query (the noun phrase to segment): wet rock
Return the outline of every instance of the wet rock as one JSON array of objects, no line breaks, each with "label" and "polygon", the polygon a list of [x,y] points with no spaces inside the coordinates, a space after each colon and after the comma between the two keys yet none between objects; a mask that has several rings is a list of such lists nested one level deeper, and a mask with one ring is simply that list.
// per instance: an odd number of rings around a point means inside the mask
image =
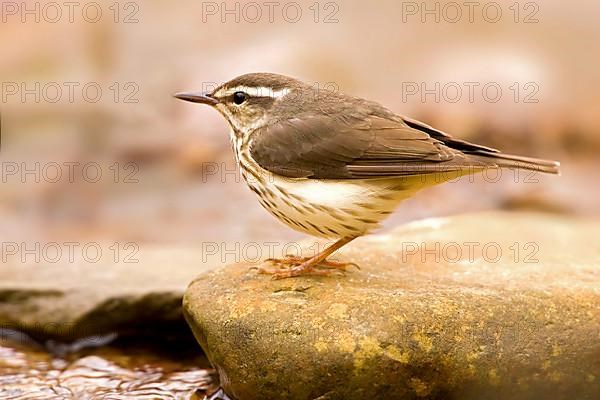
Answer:
[{"label": "wet rock", "polygon": [[243,263],[201,275],[192,282],[184,296],[184,314],[202,348],[219,373],[223,389],[234,399],[449,399],[593,399],[600,398],[600,272],[600,224],[542,214],[486,213],[422,221],[401,227],[388,234],[364,237],[351,244],[338,258],[357,262],[362,267],[343,276],[295,278],[275,281],[250,269]]},{"label": "wet rock", "polygon": [[[58,262],[48,262],[56,258],[55,254],[42,256],[37,263],[34,254],[24,256],[13,249],[3,256],[8,261],[0,266],[0,328],[9,328],[25,332],[37,339],[56,339],[60,343],[99,334],[113,332],[131,334],[143,332],[159,336],[188,331],[181,312],[181,301],[185,287],[194,275],[219,265],[218,259],[204,257],[200,250],[143,246],[121,249],[117,259],[114,244],[93,242],[103,251],[102,257],[97,258],[92,250],[87,255],[81,251],[81,245],[70,255],[64,253]],[[35,249],[34,244],[28,244],[21,248]]]}]

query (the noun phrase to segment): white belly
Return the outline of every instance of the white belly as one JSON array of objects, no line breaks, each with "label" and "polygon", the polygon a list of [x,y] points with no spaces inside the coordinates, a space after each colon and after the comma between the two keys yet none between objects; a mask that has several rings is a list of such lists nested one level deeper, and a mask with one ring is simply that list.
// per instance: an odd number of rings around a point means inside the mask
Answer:
[{"label": "white belly", "polygon": [[361,180],[324,180],[287,178],[267,171],[254,162],[244,147],[235,146],[236,156],[243,176],[251,190],[255,192],[264,208],[291,228],[315,236],[333,238],[363,235],[378,227],[381,221],[391,214],[399,202],[414,195],[416,191],[427,185],[423,176]]},{"label": "white belly", "polygon": [[[378,227],[381,221],[391,214],[400,201],[413,195],[416,190],[393,190],[398,187],[393,180],[362,180],[342,181],[335,180],[321,181],[310,179],[290,179],[274,176],[266,191],[275,194],[266,198],[270,201],[261,200],[261,204],[270,212],[292,228],[316,236],[334,238],[363,235]],[[249,182],[250,187],[254,184]]]}]

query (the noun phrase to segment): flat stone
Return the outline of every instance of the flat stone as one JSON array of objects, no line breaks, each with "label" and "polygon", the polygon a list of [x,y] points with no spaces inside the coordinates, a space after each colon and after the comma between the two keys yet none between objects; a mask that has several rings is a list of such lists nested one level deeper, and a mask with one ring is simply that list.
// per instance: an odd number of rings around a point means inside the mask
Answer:
[{"label": "flat stone", "polygon": [[34,249],[35,243],[20,246],[16,256],[12,247],[3,255],[8,262],[0,266],[0,328],[15,329],[29,334],[39,339],[50,339],[69,341],[88,336],[106,333],[137,333],[150,332],[155,335],[170,334],[174,329],[187,330],[181,311],[181,301],[187,283],[196,275],[220,264],[216,257],[205,257],[201,250],[174,247],[144,246],[128,249],[121,248],[115,263],[115,252],[111,250],[112,243],[92,242],[102,250],[102,256],[97,259],[93,249],[87,254],[82,251],[80,245],[71,255],[64,253],[57,263],[50,262],[56,253],[48,253],[36,263],[35,254],[24,255],[23,249]]},{"label": "flat stone", "polygon": [[275,280],[249,269],[249,264],[241,263],[200,275],[191,283],[184,297],[184,314],[196,338],[219,373],[223,390],[237,400],[276,398],[283,399],[598,399],[600,394],[600,223],[540,214],[492,212],[421,221],[400,227],[388,234],[367,236],[352,243],[336,258],[357,262],[361,269],[347,272],[345,276],[309,277]]}]

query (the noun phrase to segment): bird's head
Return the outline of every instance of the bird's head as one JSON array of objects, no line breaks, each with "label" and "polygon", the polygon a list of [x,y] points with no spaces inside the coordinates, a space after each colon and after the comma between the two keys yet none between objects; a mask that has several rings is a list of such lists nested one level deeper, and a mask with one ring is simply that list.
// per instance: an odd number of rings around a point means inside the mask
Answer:
[{"label": "bird's head", "polygon": [[207,93],[192,92],[176,93],[175,97],[182,100],[209,105],[218,110],[228,121],[236,135],[245,135],[257,128],[284,118],[291,118],[296,113],[309,107],[315,96],[313,87],[293,78],[282,75],[267,73],[252,73],[237,77]]}]

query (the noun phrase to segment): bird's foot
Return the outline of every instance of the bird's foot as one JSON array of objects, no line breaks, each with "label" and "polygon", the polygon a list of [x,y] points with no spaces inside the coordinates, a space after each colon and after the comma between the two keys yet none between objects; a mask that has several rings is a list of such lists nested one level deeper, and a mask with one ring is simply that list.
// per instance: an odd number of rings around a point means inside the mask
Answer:
[{"label": "bird's foot", "polygon": [[[310,263],[313,259],[313,257],[301,257],[288,254],[282,259],[270,258],[265,260],[265,262],[284,267],[294,267],[299,266],[306,263]],[[316,267],[331,269],[338,269],[346,272],[346,268],[352,266],[361,269],[356,263],[350,262],[344,262],[332,261],[325,259],[312,264]]]},{"label": "bird's foot", "polygon": [[272,279],[280,279],[305,275],[321,276],[342,275],[346,272],[348,267],[353,266],[360,269],[357,264],[353,263],[323,260],[319,261],[309,257],[300,257],[291,255],[287,255],[284,259],[276,259],[272,258],[268,259],[259,267],[255,267],[259,273],[272,275]]}]

